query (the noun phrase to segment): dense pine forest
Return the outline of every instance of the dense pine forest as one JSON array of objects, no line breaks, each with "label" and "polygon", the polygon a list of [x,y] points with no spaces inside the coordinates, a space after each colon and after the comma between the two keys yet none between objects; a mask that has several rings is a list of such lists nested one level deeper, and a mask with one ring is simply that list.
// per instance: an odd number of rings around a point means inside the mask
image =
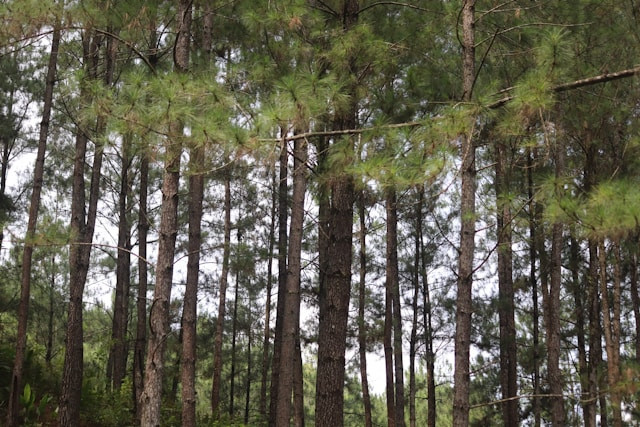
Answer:
[{"label": "dense pine forest", "polygon": [[640,2],[633,0],[173,0],[5,0],[0,7],[0,424],[80,426],[445,426],[618,426],[640,423],[640,79]]}]

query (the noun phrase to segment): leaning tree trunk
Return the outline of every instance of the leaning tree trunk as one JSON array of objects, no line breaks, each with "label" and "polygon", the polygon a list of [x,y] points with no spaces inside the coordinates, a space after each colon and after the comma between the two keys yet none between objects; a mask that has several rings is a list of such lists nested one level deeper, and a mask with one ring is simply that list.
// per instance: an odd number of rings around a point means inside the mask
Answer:
[{"label": "leaning tree trunk", "polygon": [[[456,304],[456,328],[455,335],[453,417],[453,427],[466,427],[469,423],[469,410],[470,376],[469,367],[471,331],[473,268],[473,262],[475,247],[475,193],[476,181],[475,158],[475,147],[471,130],[467,135],[463,135],[461,147],[461,182],[460,219],[461,223],[458,268],[458,280]],[[474,23],[475,0],[465,0],[461,11],[462,27],[463,61],[463,100],[468,103],[471,99],[475,75],[475,46]]]},{"label": "leaning tree trunk", "polygon": [[[169,321],[169,312],[173,273],[175,246],[177,234],[178,219],[177,215],[180,168],[182,149],[183,125],[176,121],[169,124],[169,138],[166,142],[164,175],[163,177],[161,215],[159,227],[159,235],[158,256],[156,268],[156,284],[149,319],[150,325],[144,381],[144,387],[141,397],[141,425],[153,427],[160,425],[160,413],[166,340],[170,332]],[[186,72],[189,62],[189,54],[192,2],[188,0],[180,0],[178,10],[178,31],[174,51],[174,66],[176,71],[181,73]]]},{"label": "leaning tree trunk", "polygon": [[[60,426],[71,426],[76,424],[80,417],[80,409],[83,372],[83,294],[89,267],[90,256],[97,213],[97,207],[100,190],[101,170],[104,148],[103,144],[96,143],[91,174],[88,208],[86,203],[85,184],[85,168],[89,138],[83,129],[77,129],[72,185],[71,219],[70,224],[71,239],[69,253],[70,274],[69,279],[69,300],[62,384],[59,412]],[[104,38],[98,34],[91,37],[87,34],[83,44],[83,55],[90,79],[97,80],[97,73],[100,47]],[[113,40],[107,39],[107,68],[105,72],[104,83],[109,86],[112,80],[115,51]],[[101,116],[97,118],[96,135],[101,136],[105,131],[106,119]],[[80,97],[87,97],[86,92],[81,91]]]},{"label": "leaning tree trunk", "polygon": [[25,244],[22,259],[21,282],[21,292],[17,318],[18,322],[16,342],[16,347],[7,412],[7,426],[17,426],[19,410],[18,405],[18,399],[22,392],[22,381],[26,349],[28,316],[31,282],[31,269],[34,247],[31,240],[35,235],[41,196],[44,174],[44,165],[53,98],[53,93],[56,77],[58,52],[61,36],[60,24],[56,24],[53,32],[51,48],[47,70],[43,109],[39,132],[38,147],[34,171],[33,186],[31,195]]}]

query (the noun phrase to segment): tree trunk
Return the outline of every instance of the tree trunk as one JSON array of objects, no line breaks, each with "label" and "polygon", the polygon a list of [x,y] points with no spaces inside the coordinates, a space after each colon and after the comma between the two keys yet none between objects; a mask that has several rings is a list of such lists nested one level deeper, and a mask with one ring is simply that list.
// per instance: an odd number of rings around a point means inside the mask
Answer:
[{"label": "tree trunk", "polygon": [[[69,253],[70,272],[69,289],[70,296],[68,310],[65,348],[66,348],[63,371],[59,415],[61,427],[75,425],[80,417],[80,406],[83,372],[83,294],[89,267],[90,256],[97,212],[97,207],[100,189],[101,169],[104,148],[103,144],[96,143],[91,174],[88,209],[86,204],[85,183],[85,168],[87,153],[88,136],[79,128],[76,136],[72,188],[71,221],[70,225],[71,237]],[[87,31],[83,45],[84,63],[88,70],[88,78],[96,80],[100,47],[103,41],[102,36],[93,36],[90,41]],[[115,52],[112,39],[107,40],[107,66],[104,79],[105,85],[110,85],[113,73],[113,56]],[[105,130],[106,122],[104,117],[97,117],[96,134],[101,136]],[[81,98],[87,97],[86,93],[80,93]]]},{"label": "tree trunk", "polygon": [[[418,309],[418,299],[420,291],[420,261],[421,253],[419,231],[416,226],[413,237],[414,241],[414,268],[412,278],[414,290],[413,289],[412,312],[412,323],[410,339],[409,358],[409,409],[410,413],[409,417],[410,423],[410,427],[416,427],[416,381],[415,362],[417,350]],[[422,215],[422,210],[419,200],[416,207],[416,215]],[[418,221],[416,217],[416,225]]]},{"label": "tree trunk", "polygon": [[269,243],[268,254],[267,277],[267,283],[265,309],[265,317],[263,341],[261,387],[259,408],[259,412],[266,420],[267,412],[266,406],[267,398],[267,380],[269,368],[269,349],[270,335],[271,301],[273,282],[273,262],[275,235],[275,231],[277,204],[277,176],[276,178],[275,167],[272,176],[272,193],[271,220],[269,230]]},{"label": "tree trunk", "polygon": [[420,255],[419,264],[416,264],[416,268],[419,268],[422,281],[423,307],[423,321],[425,345],[425,358],[427,373],[427,427],[436,427],[436,398],[435,375],[435,356],[433,348],[433,342],[432,307],[427,274],[427,265],[425,249],[423,224],[422,215],[422,210],[424,203],[424,186],[419,187],[416,221],[416,226],[419,242],[419,251]]},{"label": "tree trunk", "polygon": [[367,229],[366,225],[365,196],[364,191],[361,191],[357,201],[360,226],[360,249],[359,256],[360,260],[358,302],[358,342],[359,362],[364,412],[365,427],[372,427],[372,412],[367,373],[366,346],[365,301],[366,303],[366,283],[367,261],[366,241]]},{"label": "tree trunk", "polygon": [[288,425],[290,418],[294,371],[297,367],[296,350],[296,343],[299,337],[300,299],[301,261],[304,215],[304,202],[306,190],[306,166],[307,152],[306,139],[295,139],[294,146],[293,194],[291,205],[291,219],[289,237],[286,289],[282,322],[282,334],[279,364],[279,380],[277,392],[277,408],[276,421],[277,425]]},{"label": "tree trunk", "polygon": [[501,142],[497,142],[496,146],[495,181],[496,188],[498,271],[499,301],[498,305],[500,330],[500,380],[503,403],[502,408],[503,423],[507,426],[518,425],[518,401],[514,398],[518,395],[517,384],[517,358],[513,274],[512,247],[512,220],[510,204],[508,198],[510,177],[510,160],[507,155],[507,146]]},{"label": "tree trunk", "polygon": [[632,248],[629,255],[630,285],[631,296],[635,323],[635,339],[634,343],[635,353],[635,358],[637,362],[640,362],[640,295],[638,292],[638,255],[637,251],[638,239],[638,233],[633,235],[631,242]]},{"label": "tree trunk", "polygon": [[295,359],[294,361],[295,367],[293,379],[293,407],[294,427],[304,427],[305,423],[304,391],[303,360],[302,362],[301,340],[299,333],[296,339]]},{"label": "tree trunk", "polygon": [[[160,217],[158,256],[156,270],[156,284],[149,318],[150,326],[145,369],[144,388],[141,397],[141,424],[150,427],[160,426],[160,411],[162,396],[162,384],[164,364],[164,355],[167,337],[170,332],[169,321],[169,312],[178,221],[177,215],[180,168],[182,149],[183,127],[178,121],[170,124],[169,135],[165,149],[165,162],[162,191],[161,219]],[[177,72],[185,72],[188,67],[191,26],[191,10],[192,2],[188,0],[179,0],[177,18],[178,32],[174,50],[174,67]]]},{"label": "tree trunk", "polygon": [[386,397],[387,423],[388,427],[395,427],[395,400],[393,350],[392,340],[393,330],[393,295],[391,286],[385,282],[385,311],[384,320],[383,345],[385,360],[386,388]]},{"label": "tree trunk", "polygon": [[391,290],[393,321],[393,350],[395,385],[395,426],[402,427],[405,425],[404,408],[404,378],[403,359],[402,336],[402,317],[400,295],[398,260],[398,248],[397,225],[398,221],[397,208],[397,198],[395,189],[387,189],[386,194],[386,220],[387,230],[386,241],[387,285]]},{"label": "tree trunk", "polygon": [[[329,172],[333,175],[329,185],[329,202],[327,207],[326,238],[326,258],[320,267],[324,270],[319,297],[318,358],[316,392],[316,424],[318,426],[343,426],[344,418],[343,408],[344,404],[345,355],[351,284],[353,204],[354,200],[354,180],[345,169],[354,156],[353,140],[349,138],[341,142],[345,151],[344,164],[336,164],[334,169]],[[356,124],[356,113],[355,86],[349,89],[351,98],[348,106],[342,111],[337,112],[334,123],[334,129],[353,129]],[[349,31],[357,22],[360,5],[358,0],[343,0],[341,19],[343,31]],[[356,69],[349,72],[356,73]]]},{"label": "tree trunk", "polygon": [[[562,285],[562,259],[563,237],[563,225],[559,222],[552,224],[550,272],[549,292],[543,292],[544,315],[547,339],[547,348],[548,356],[547,361],[548,379],[550,390],[551,419],[553,427],[560,427],[565,425],[565,417],[562,373],[559,365],[561,348],[560,337],[560,292]],[[556,138],[555,143],[555,180],[560,180],[564,173],[565,148],[561,138]],[[556,196],[562,197],[562,189],[558,187]]]},{"label": "tree trunk", "polygon": [[280,150],[279,163],[278,211],[278,291],[276,313],[276,319],[272,365],[271,388],[269,420],[269,425],[272,427],[276,426],[278,399],[279,376],[282,333],[287,274],[287,252],[288,186],[287,182],[288,168],[288,149],[285,137],[285,127],[281,127],[282,139]]},{"label": "tree trunk", "polygon": [[[470,377],[469,366],[471,330],[473,270],[473,260],[475,248],[475,193],[476,181],[475,158],[475,148],[471,131],[462,137],[461,152],[461,190],[460,213],[461,223],[458,268],[458,285],[456,303],[456,329],[455,334],[453,418],[453,427],[466,427],[469,423],[469,405]],[[469,102],[471,98],[475,76],[475,47],[474,22],[475,0],[465,0],[461,11],[462,27],[463,61],[463,101]]]},{"label": "tree trunk", "polygon": [[196,394],[195,383],[196,345],[197,301],[200,261],[200,252],[202,239],[201,234],[201,224],[203,212],[204,186],[205,153],[204,146],[200,145],[191,149],[190,164],[188,211],[189,218],[187,276],[183,300],[182,323],[181,383],[182,387],[182,426],[196,426]]},{"label": "tree trunk", "polygon": [[220,279],[219,298],[218,315],[216,321],[216,327],[214,341],[214,352],[213,369],[212,388],[211,405],[214,418],[219,418],[220,393],[222,366],[222,347],[224,331],[224,320],[226,313],[226,294],[229,270],[230,246],[231,222],[231,210],[230,171],[228,171],[224,179],[224,244],[222,265],[222,269]]},{"label": "tree trunk", "polygon": [[591,238],[588,242],[589,250],[588,292],[589,318],[589,396],[593,403],[590,408],[591,414],[595,420],[596,410],[595,401],[598,400],[600,405],[600,421],[603,426],[607,426],[606,398],[602,396],[599,397],[599,391],[602,387],[602,349],[601,345],[602,339],[602,330],[600,320],[600,305],[598,285],[599,281],[598,274],[599,263],[597,249],[597,242]]},{"label": "tree trunk", "polygon": [[612,250],[615,252],[616,261],[614,264],[613,288],[610,296],[607,284],[607,254],[605,246],[603,237],[599,242],[599,248],[598,252],[599,262],[601,305],[603,317],[604,334],[607,357],[607,375],[609,392],[612,410],[612,422],[614,427],[622,427],[621,398],[620,393],[618,390],[618,384],[620,377],[619,348],[620,350],[620,286],[619,255],[617,246],[614,242]]},{"label": "tree trunk", "polygon": [[250,404],[251,386],[252,364],[252,330],[251,307],[251,300],[249,300],[248,308],[247,335],[247,371],[245,379],[245,397],[244,420],[244,425],[249,425],[249,414]]},{"label": "tree trunk", "polygon": [[[33,186],[30,200],[29,215],[26,233],[25,244],[22,257],[21,284],[21,291],[17,317],[18,323],[16,341],[16,347],[13,371],[10,387],[9,401],[7,407],[7,426],[17,426],[19,421],[18,417],[19,411],[18,400],[22,393],[22,381],[27,339],[27,329],[31,281],[31,268],[34,248],[31,240],[35,235],[38,217],[44,173],[44,165],[53,99],[53,93],[56,77],[58,52],[61,36],[60,24],[56,24],[53,31],[51,48],[47,70],[42,116],[39,133],[38,146],[34,171]],[[7,164],[3,161],[3,167]]]},{"label": "tree trunk", "polygon": [[581,263],[580,256],[580,245],[575,237],[575,230],[572,229],[571,236],[570,261],[570,269],[572,273],[572,289],[574,298],[575,310],[574,308],[575,325],[578,347],[578,369],[581,392],[581,404],[583,412],[583,420],[585,426],[595,426],[595,419],[591,418],[591,414],[589,410],[588,375],[588,369],[585,336],[585,325],[583,297],[585,289],[581,286],[580,273],[579,271]]},{"label": "tree trunk", "polygon": [[136,335],[134,347],[133,364],[133,382],[134,404],[137,424],[139,424],[141,419],[141,408],[139,404],[143,387],[145,352],[147,325],[147,294],[148,276],[147,253],[147,237],[150,224],[148,216],[147,200],[148,196],[149,158],[145,151],[141,152],[140,175],[140,182],[138,224],[138,287],[136,308],[137,316]]},{"label": "tree trunk", "polygon": [[127,355],[126,336],[129,304],[130,270],[131,261],[130,256],[130,225],[127,217],[131,182],[129,176],[130,163],[131,135],[124,135],[123,140],[121,158],[121,177],[119,196],[118,248],[117,253],[115,299],[114,303],[112,329],[112,342],[109,360],[110,364],[111,382],[112,390],[119,390],[126,373],[126,363]]},{"label": "tree trunk", "polygon": [[[235,411],[235,400],[234,402],[235,394],[236,361],[236,352],[237,334],[238,320],[239,288],[239,282],[240,278],[239,267],[237,267],[234,291],[234,300],[232,316],[232,332],[231,355],[230,388],[229,386],[229,416],[233,419]],[[240,231],[238,228],[238,248],[240,245]],[[239,252],[237,256],[239,258]]]}]

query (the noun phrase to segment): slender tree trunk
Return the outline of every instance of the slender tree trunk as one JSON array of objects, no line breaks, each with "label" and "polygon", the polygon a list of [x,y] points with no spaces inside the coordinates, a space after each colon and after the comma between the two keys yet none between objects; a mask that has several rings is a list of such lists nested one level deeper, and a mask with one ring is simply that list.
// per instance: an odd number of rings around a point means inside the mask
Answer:
[{"label": "slender tree trunk", "polygon": [[191,149],[190,165],[188,211],[189,219],[189,231],[187,273],[185,291],[183,299],[182,324],[181,382],[182,388],[182,426],[196,426],[196,386],[195,381],[196,347],[197,299],[200,263],[200,252],[202,239],[201,234],[201,224],[203,212],[204,186],[205,151],[203,146],[200,145]]},{"label": "slender tree trunk", "polygon": [[[37,154],[34,170],[33,186],[30,200],[29,215],[27,227],[25,244],[22,257],[21,284],[21,292],[17,318],[18,322],[16,342],[16,349],[10,388],[9,401],[7,407],[7,426],[18,426],[18,416],[19,412],[18,399],[22,392],[22,381],[27,339],[27,329],[31,281],[31,269],[34,247],[31,241],[36,231],[44,173],[44,165],[53,98],[53,93],[56,77],[58,52],[61,36],[60,24],[57,24],[54,29],[47,71],[42,117],[40,125]],[[6,162],[2,162],[5,168]]]},{"label": "slender tree trunk", "polygon": [[[604,334],[607,357],[607,375],[609,392],[612,410],[612,425],[615,427],[622,427],[621,397],[618,388],[618,384],[620,377],[619,353],[620,343],[620,285],[619,254],[616,253],[616,262],[614,263],[613,288],[610,296],[609,292],[607,272],[607,253],[605,247],[604,239],[599,240],[599,251],[598,249],[599,262],[601,305],[603,317]],[[612,250],[617,252],[617,246],[614,242]]]},{"label": "slender tree trunk", "polygon": [[273,262],[275,235],[275,230],[277,206],[277,176],[276,178],[275,167],[272,176],[272,196],[271,219],[269,231],[269,243],[267,273],[267,283],[265,309],[265,319],[263,339],[262,364],[261,387],[260,395],[259,412],[265,419],[267,415],[267,380],[269,368],[269,355],[271,307],[273,280]]},{"label": "slender tree trunk", "polygon": [[416,226],[419,242],[419,251],[420,255],[419,264],[416,264],[416,268],[419,268],[422,281],[423,307],[423,321],[425,345],[425,357],[427,373],[427,427],[436,427],[436,397],[435,374],[435,356],[433,348],[433,342],[432,307],[427,274],[427,265],[425,249],[422,214],[422,210],[424,203],[424,186],[420,186],[418,196],[418,203],[416,207],[417,212],[416,219]]},{"label": "slender tree trunk", "polygon": [[366,292],[367,257],[366,244],[366,237],[367,233],[365,203],[365,193],[361,190],[357,201],[360,226],[360,246],[359,259],[360,263],[359,276],[358,307],[358,342],[359,362],[364,412],[365,427],[372,427],[372,412],[367,373],[366,346],[366,333],[365,314]]},{"label": "slender tree trunk", "polygon": [[588,373],[587,355],[586,351],[585,334],[584,302],[583,297],[585,289],[581,285],[579,268],[581,264],[580,259],[580,247],[579,243],[575,237],[575,230],[572,229],[571,236],[570,261],[570,269],[572,273],[572,287],[575,307],[574,311],[575,321],[575,325],[578,347],[578,370],[580,381],[583,416],[585,426],[595,426],[595,419],[591,418],[591,414],[589,410]]},{"label": "slender tree trunk", "polygon": [[293,407],[294,427],[304,427],[305,423],[304,391],[303,360],[302,362],[301,340],[299,333],[296,339],[295,359],[294,361],[295,367],[293,379]]},{"label": "slender tree trunk", "polygon": [[[471,330],[473,270],[473,260],[475,248],[475,190],[476,184],[475,149],[471,131],[462,137],[461,152],[461,188],[460,215],[461,221],[458,275],[458,284],[456,304],[456,327],[455,336],[453,418],[453,427],[466,427],[469,423],[469,405],[470,377],[469,366]],[[465,0],[461,11],[462,27],[463,61],[463,101],[470,101],[475,77],[475,47],[474,22],[475,0]]]},{"label": "slender tree trunk", "polygon": [[[60,401],[59,416],[61,426],[71,426],[76,424],[80,417],[80,405],[83,375],[83,294],[89,267],[91,248],[96,220],[98,199],[100,191],[101,169],[104,148],[103,144],[96,143],[91,174],[88,208],[86,204],[85,183],[85,168],[88,142],[89,138],[82,129],[78,129],[76,137],[72,190],[71,221],[70,227],[71,235],[69,254],[70,271],[69,290],[70,294],[66,332],[65,353]],[[99,53],[103,40],[102,36],[90,37],[86,32],[82,47],[89,78],[96,80],[97,76]],[[104,84],[110,85],[113,73],[113,57],[116,53],[111,40],[107,40],[107,57]],[[106,122],[104,117],[97,117],[96,135],[104,134]],[[81,93],[80,97],[87,97],[86,93]]]},{"label": "slender tree trunk", "polygon": [[588,242],[589,249],[588,294],[587,293],[589,308],[589,397],[594,403],[590,406],[591,415],[595,420],[596,412],[595,400],[599,401],[600,407],[600,422],[602,426],[607,425],[606,399],[602,396],[598,397],[600,388],[603,388],[601,383],[602,377],[601,367],[602,363],[602,349],[601,345],[602,337],[602,330],[600,320],[600,304],[598,286],[599,281],[598,274],[598,261],[597,244],[595,240],[591,239]]},{"label": "slender tree trunk", "polygon": [[49,295],[48,293],[49,301],[48,314],[47,333],[47,337],[45,359],[46,364],[48,368],[51,368],[51,364],[53,357],[54,320],[54,310],[56,306],[55,296],[56,282],[56,269],[57,261],[55,253],[51,255],[51,265],[52,267],[49,279]]},{"label": "slender tree trunk", "polygon": [[284,299],[284,306],[281,346],[279,362],[279,380],[277,392],[277,406],[276,425],[289,425],[294,372],[297,368],[296,357],[296,343],[299,336],[301,260],[304,214],[304,202],[306,190],[306,164],[307,152],[306,139],[297,139],[294,143],[293,193],[291,207],[291,219],[289,237],[287,270],[286,291]]},{"label": "slender tree trunk", "polygon": [[288,172],[288,149],[285,137],[286,131],[284,125],[281,130],[282,134],[282,140],[280,149],[279,164],[278,209],[278,291],[276,313],[276,321],[272,365],[271,388],[269,420],[269,425],[272,427],[276,426],[278,399],[278,393],[280,369],[280,358],[283,333],[282,329],[285,306],[286,285],[287,275],[287,252],[288,188],[287,180]]},{"label": "slender tree trunk", "polygon": [[[547,337],[547,347],[548,357],[547,361],[548,379],[551,395],[550,399],[552,424],[555,427],[565,426],[565,415],[563,391],[563,379],[560,367],[560,354],[561,350],[560,343],[560,292],[562,285],[562,259],[563,237],[563,225],[559,222],[552,224],[550,271],[550,280],[548,292],[543,292],[544,314]],[[565,148],[561,138],[556,138],[555,143],[555,177],[559,181],[564,173]],[[557,197],[562,197],[562,191],[558,189]]]},{"label": "slender tree trunk", "polygon": [[136,309],[137,314],[136,335],[134,347],[133,364],[133,383],[134,403],[137,423],[140,424],[141,410],[139,403],[143,387],[145,352],[147,325],[147,294],[148,276],[147,253],[147,239],[149,227],[148,209],[147,205],[149,166],[149,159],[147,154],[143,151],[141,154],[140,173],[140,181],[138,223],[138,287]]},{"label": "slender tree trunk", "polygon": [[385,287],[385,311],[384,320],[383,343],[385,362],[386,386],[386,395],[387,423],[388,427],[395,427],[395,422],[396,418],[395,414],[396,410],[394,380],[393,347],[392,343],[393,325],[393,296],[391,287],[386,282]]},{"label": "slender tree trunk", "polygon": [[220,394],[222,365],[222,347],[224,331],[224,321],[226,313],[226,294],[229,270],[230,246],[231,222],[231,211],[230,170],[224,178],[224,244],[222,265],[222,269],[220,279],[219,298],[218,315],[216,321],[216,327],[214,341],[214,350],[213,371],[212,392],[211,401],[212,413],[215,418],[219,417]]},{"label": "slender tree trunk", "polygon": [[527,151],[527,169],[529,221],[529,246],[530,266],[529,279],[532,297],[533,351],[533,393],[532,406],[534,417],[534,426],[539,427],[541,422],[540,394],[539,349],[539,315],[538,288],[536,276],[536,264],[538,241],[540,238],[537,232],[537,212],[538,208],[534,200],[533,171],[534,166],[533,161],[534,154],[529,148]]},{"label": "slender tree trunk", "polygon": [[250,404],[251,386],[252,364],[252,336],[251,301],[249,301],[248,307],[247,336],[247,371],[245,379],[245,397],[244,420],[244,425],[249,425],[249,414]]},{"label": "slender tree trunk", "polygon": [[[141,425],[153,427],[160,425],[160,410],[162,395],[162,386],[166,340],[170,332],[169,323],[169,312],[173,273],[174,258],[178,221],[177,215],[180,168],[182,149],[183,127],[180,122],[172,122],[169,129],[170,137],[166,143],[165,154],[165,162],[162,191],[161,219],[160,217],[158,256],[156,268],[156,284],[149,319],[150,325],[144,381],[144,387],[141,397]],[[177,21],[178,29],[174,52],[174,67],[177,72],[185,72],[189,64],[189,49],[190,43],[192,2],[188,0],[179,0]]]},{"label": "slender tree trunk", "polygon": [[395,392],[395,426],[402,427],[405,425],[404,396],[404,380],[402,334],[402,318],[400,294],[398,258],[398,246],[397,225],[398,221],[397,206],[397,198],[395,189],[388,189],[386,194],[387,234],[387,239],[386,256],[387,262],[387,286],[391,288],[393,320],[393,346],[394,360]]},{"label": "slender tree trunk", "polygon": [[507,148],[503,142],[497,142],[496,149],[495,179],[496,183],[498,268],[499,296],[500,350],[500,380],[503,403],[502,408],[503,423],[507,426],[514,426],[518,424],[518,401],[514,398],[518,395],[517,384],[517,357],[513,277],[511,209],[508,198],[510,175],[509,159],[506,152]]},{"label": "slender tree trunk", "polygon": [[112,329],[112,343],[109,360],[111,369],[108,369],[108,374],[111,373],[111,384],[112,390],[119,390],[126,373],[126,355],[127,351],[126,338],[129,300],[128,296],[130,284],[130,225],[128,219],[128,202],[131,184],[129,176],[130,163],[131,135],[124,135],[123,140],[121,158],[121,177],[119,196],[118,248],[117,253],[115,299],[114,303]]},{"label": "slender tree trunk", "polygon": [[[235,411],[235,388],[236,366],[236,350],[237,338],[238,316],[239,292],[240,279],[239,268],[236,271],[236,275],[234,291],[234,300],[232,316],[232,334],[231,357],[230,388],[229,393],[229,414],[233,419]],[[240,232],[238,229],[238,248],[240,245]],[[239,252],[237,256],[239,258]]]},{"label": "slender tree trunk", "polygon": [[[419,232],[416,227],[413,238],[414,240],[414,267],[412,279],[414,287],[412,305],[412,325],[410,339],[409,358],[409,391],[410,427],[416,427],[416,392],[416,379],[415,364],[417,349],[418,310],[418,300],[420,292],[420,261],[421,253]],[[416,215],[422,215],[422,210],[418,201],[416,209]],[[419,222],[416,218],[416,224]]]}]

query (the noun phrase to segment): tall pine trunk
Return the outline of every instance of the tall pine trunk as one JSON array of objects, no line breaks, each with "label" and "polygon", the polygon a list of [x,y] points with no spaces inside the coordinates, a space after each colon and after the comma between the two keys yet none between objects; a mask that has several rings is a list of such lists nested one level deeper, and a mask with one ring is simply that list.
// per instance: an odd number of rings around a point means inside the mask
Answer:
[{"label": "tall pine trunk", "polygon": [[[27,339],[27,329],[31,282],[31,269],[34,247],[30,240],[35,236],[44,175],[44,166],[53,98],[53,92],[56,79],[58,51],[61,37],[60,25],[56,24],[53,32],[46,78],[45,90],[43,100],[43,109],[39,132],[38,145],[34,170],[32,191],[30,200],[29,215],[27,227],[25,244],[22,256],[21,285],[21,291],[17,317],[18,323],[16,341],[16,348],[11,381],[9,399],[7,406],[7,426],[17,426],[19,413],[18,400],[22,393],[22,381]],[[2,162],[4,167],[7,162]]]},{"label": "tall pine trunk", "polygon": [[[461,224],[458,269],[458,280],[456,304],[456,328],[455,335],[453,417],[453,427],[465,427],[469,424],[470,362],[471,319],[473,310],[472,305],[473,263],[475,248],[475,189],[476,185],[475,148],[471,130],[467,135],[463,135],[461,139],[461,184],[460,217]],[[475,74],[475,35],[474,24],[475,0],[465,0],[461,11],[462,29],[463,61],[462,67],[463,73],[463,100],[468,103],[471,99]]]},{"label": "tall pine trunk", "polygon": [[[144,380],[144,387],[141,397],[141,425],[153,427],[160,425],[160,411],[162,396],[162,386],[166,340],[170,332],[169,321],[169,313],[173,273],[175,246],[177,234],[178,219],[177,215],[180,168],[182,149],[183,125],[177,121],[169,124],[169,137],[166,143],[162,195],[161,215],[159,227],[159,235],[158,256],[156,268],[156,284],[149,319],[149,335]],[[192,2],[188,0],[179,0],[177,18],[178,31],[174,51],[174,67],[177,72],[185,72],[189,64],[189,51],[191,32]]]},{"label": "tall pine trunk", "polygon": [[197,299],[200,263],[200,252],[202,240],[201,233],[201,224],[203,213],[205,153],[204,146],[200,145],[191,149],[190,160],[188,215],[188,250],[187,273],[185,291],[183,299],[182,324],[181,384],[182,388],[182,426],[196,426],[196,386],[195,382],[196,346]]},{"label": "tall pine trunk", "polygon": [[296,352],[296,344],[299,337],[300,302],[301,260],[304,212],[304,202],[306,190],[306,169],[307,147],[305,139],[295,139],[294,146],[293,194],[291,205],[291,217],[289,237],[287,266],[286,289],[281,331],[282,335],[279,363],[279,373],[277,393],[277,404],[276,425],[288,425],[291,413],[291,403],[293,387],[294,370],[298,368]]},{"label": "tall pine trunk", "polygon": [[[60,398],[59,417],[61,426],[71,426],[76,424],[80,417],[80,406],[83,375],[83,294],[89,267],[90,257],[97,212],[97,207],[100,190],[101,170],[104,146],[96,142],[94,151],[89,193],[89,202],[87,207],[85,188],[85,169],[89,137],[83,129],[77,129],[73,173],[70,231],[71,235],[69,254],[70,273],[69,288],[69,300],[61,394]],[[88,79],[97,80],[100,48],[104,40],[102,35],[90,35],[91,31],[85,31],[83,43],[83,60],[88,72]],[[113,60],[115,53],[112,40],[108,38],[106,68],[104,74],[104,85],[110,85],[113,74]],[[101,137],[105,130],[106,122],[104,117],[98,117],[96,122],[96,135]],[[80,98],[87,98],[86,90],[81,90]]]},{"label": "tall pine trunk", "polygon": [[224,332],[224,321],[226,314],[226,294],[229,271],[231,227],[231,208],[230,171],[227,171],[224,180],[224,236],[222,268],[220,279],[218,312],[214,340],[214,350],[212,387],[211,402],[212,413],[215,418],[219,417],[220,395],[222,367],[222,348]]},{"label": "tall pine trunk", "polygon": [[364,421],[365,427],[372,427],[372,410],[367,373],[366,344],[366,326],[365,321],[366,287],[367,259],[366,241],[367,229],[366,223],[365,194],[364,190],[359,193],[357,202],[360,227],[360,244],[359,259],[360,263],[359,274],[358,309],[358,343],[359,363],[364,413]]}]

